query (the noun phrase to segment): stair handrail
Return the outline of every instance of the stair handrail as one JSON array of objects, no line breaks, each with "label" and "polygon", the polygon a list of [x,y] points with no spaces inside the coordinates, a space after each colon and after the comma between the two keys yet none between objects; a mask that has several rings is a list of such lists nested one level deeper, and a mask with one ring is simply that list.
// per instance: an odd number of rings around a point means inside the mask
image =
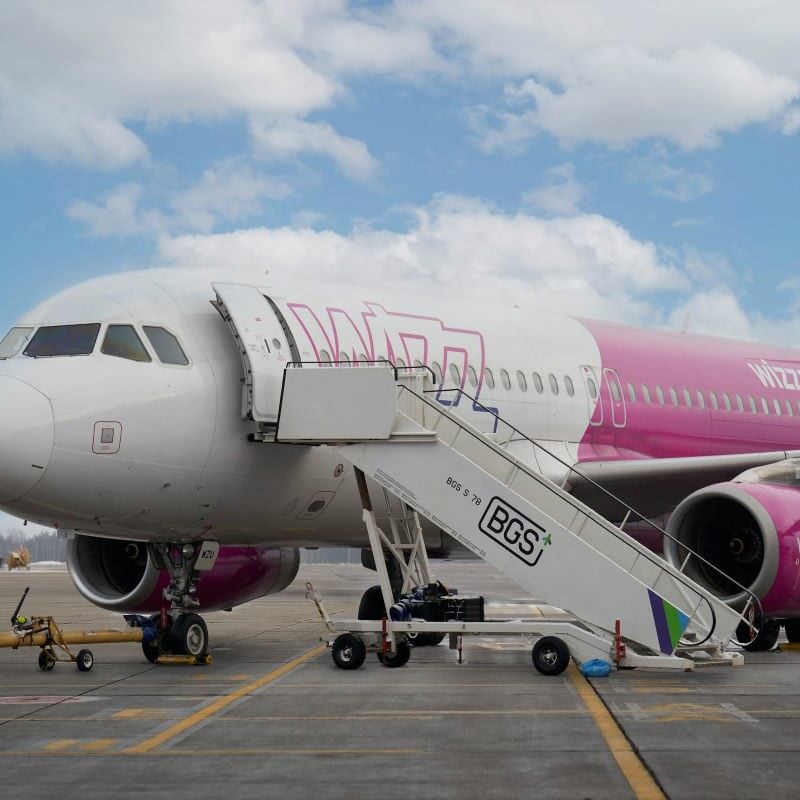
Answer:
[{"label": "stair handrail", "polygon": [[[497,420],[568,470],[568,476],[573,473],[624,508],[627,512],[623,524],[627,523],[631,515],[648,525],[687,552],[687,556],[679,567],[668,562],[645,549],[639,553],[661,569],[660,561],[666,563],[687,580],[691,580],[684,571],[690,559],[695,558],[741,590],[748,598],[739,616],[744,622],[751,608],[757,609],[758,619],[764,620],[763,608],[757,595],[734,579],[714,564],[678,540],[661,527],[604,487],[549,450],[502,417],[497,410],[486,406],[461,388],[423,390],[422,394],[399,382],[398,388],[415,396],[440,414],[444,410],[441,404],[433,403],[424,396],[430,394],[457,393],[473,402],[473,409],[487,412]],[[705,638],[698,642],[687,643],[683,646],[700,646],[711,638],[716,626],[716,615],[712,605],[704,595],[700,594],[701,599],[707,604],[712,616],[711,628]],[[449,417],[465,432],[474,435],[472,427],[453,413]],[[563,492],[567,481],[560,487],[543,473],[536,474]],[[500,452],[507,460],[526,465],[498,446]],[[679,579],[684,588],[695,594],[699,594],[693,586]],[[621,529],[623,527],[610,524],[626,537],[632,538]],[[611,530],[612,535],[623,541],[615,530]],[[709,595],[714,593],[702,587]],[[572,501],[577,500],[565,492]],[[453,408],[455,404],[451,404],[448,408]],[[478,433],[485,439],[485,435]]]}]

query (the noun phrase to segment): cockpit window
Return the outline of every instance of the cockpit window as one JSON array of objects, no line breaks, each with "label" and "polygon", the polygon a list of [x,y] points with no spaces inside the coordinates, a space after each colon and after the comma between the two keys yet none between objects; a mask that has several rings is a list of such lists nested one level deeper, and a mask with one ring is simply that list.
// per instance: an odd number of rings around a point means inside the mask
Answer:
[{"label": "cockpit window", "polygon": [[34,327],[13,327],[0,342],[0,359],[4,359],[11,358],[17,354],[30,337]]},{"label": "cockpit window", "polygon": [[163,364],[188,365],[189,361],[175,336],[163,328],[154,326],[143,326],[144,331],[160,360]]},{"label": "cockpit window", "polygon": [[101,349],[101,353],[138,362],[150,362],[151,358],[133,326],[117,324],[109,325]]},{"label": "cockpit window", "polygon": [[93,352],[101,324],[85,324],[50,326],[43,326],[38,329],[24,351],[24,355],[32,357],[42,357],[88,355]]}]

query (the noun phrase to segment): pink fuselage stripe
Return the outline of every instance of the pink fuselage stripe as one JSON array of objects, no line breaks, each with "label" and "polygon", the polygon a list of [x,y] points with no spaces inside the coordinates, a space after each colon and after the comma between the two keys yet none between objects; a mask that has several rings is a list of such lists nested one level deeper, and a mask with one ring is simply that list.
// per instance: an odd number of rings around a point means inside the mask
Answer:
[{"label": "pink fuselage stripe", "polygon": [[[800,449],[800,352],[793,349],[686,334],[635,329],[619,325],[580,319],[597,343],[602,363],[595,366],[617,371],[623,400],[615,401],[607,379],[603,379],[598,402],[604,403],[603,423],[588,427],[579,445],[579,461],[683,457]],[[642,384],[649,388],[651,402],[644,402]],[[655,393],[658,385],[664,394],[664,405],[660,404]],[[678,406],[671,401],[670,387],[678,394]],[[711,392],[715,393],[719,409],[711,408]],[[686,406],[684,388],[690,392],[691,408]],[[618,410],[623,402],[625,413],[614,416],[615,403]],[[757,414],[750,411],[750,397],[757,405]],[[702,391],[705,408],[700,407],[697,392]],[[744,405],[744,411],[737,410],[737,394]],[[635,401],[629,395],[629,383],[635,388]],[[732,410],[726,410],[725,395],[729,398]],[[768,414],[763,411],[762,398],[767,402]],[[781,415],[776,414],[775,401],[779,403]],[[788,400],[792,414],[787,411]]]}]

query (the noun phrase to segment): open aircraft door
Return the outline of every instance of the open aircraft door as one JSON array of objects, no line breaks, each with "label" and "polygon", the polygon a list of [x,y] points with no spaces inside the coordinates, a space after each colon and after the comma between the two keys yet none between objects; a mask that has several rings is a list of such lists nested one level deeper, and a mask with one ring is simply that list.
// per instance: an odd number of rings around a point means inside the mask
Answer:
[{"label": "open aircraft door", "polygon": [[292,357],[286,334],[272,306],[260,290],[253,286],[225,283],[213,283],[217,298],[215,306],[231,329],[240,351],[244,367],[244,380],[241,417],[268,424],[275,424],[277,420],[282,378],[285,365]]}]

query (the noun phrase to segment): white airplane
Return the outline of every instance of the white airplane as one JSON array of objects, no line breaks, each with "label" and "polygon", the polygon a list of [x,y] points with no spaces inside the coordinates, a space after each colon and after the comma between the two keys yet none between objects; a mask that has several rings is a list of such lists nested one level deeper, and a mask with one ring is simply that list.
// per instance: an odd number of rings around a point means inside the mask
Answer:
[{"label": "white airplane", "polygon": [[[791,641],[800,640],[800,355],[793,349],[622,326],[508,307],[469,306],[440,297],[403,297],[393,292],[284,282],[246,272],[169,269],[116,274],[69,288],[24,315],[0,343],[0,508],[13,515],[68,532],[67,566],[79,591],[90,601],[109,610],[153,612],[169,601],[174,619],[171,646],[178,652],[205,652],[208,632],[197,611],[228,608],[286,588],[297,574],[300,547],[367,545],[354,477],[333,448],[261,443],[275,428],[283,371],[291,361],[350,366],[384,359],[400,367],[426,365],[442,389],[436,398],[491,436],[497,423],[494,410],[561,460],[545,457],[526,440],[509,448],[611,519],[620,512],[596,486],[610,490],[652,519],[669,519],[665,555],[675,563],[685,543],[759,596],[766,617],[750,649],[773,647],[782,622]],[[699,563],[691,577],[733,604],[743,599],[741,591]],[[454,542],[433,528],[425,531],[431,549],[446,555]]]}]

